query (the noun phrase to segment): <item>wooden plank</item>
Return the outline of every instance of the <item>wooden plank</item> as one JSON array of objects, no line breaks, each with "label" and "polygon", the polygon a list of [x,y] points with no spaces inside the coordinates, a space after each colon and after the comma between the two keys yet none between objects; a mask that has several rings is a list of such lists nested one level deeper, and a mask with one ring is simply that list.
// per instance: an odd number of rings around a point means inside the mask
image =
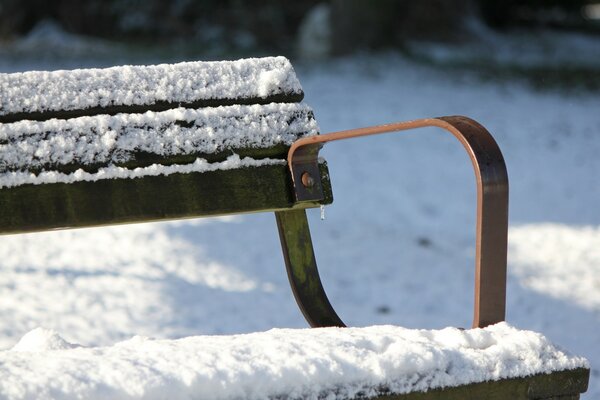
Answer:
[{"label": "wooden plank", "polygon": [[455,387],[431,390],[427,392],[420,392],[398,395],[382,395],[371,399],[386,400],[478,400],[482,399],[491,400],[527,400],[578,399],[580,393],[587,391],[590,371],[584,367],[576,369],[554,372],[550,374],[541,374],[528,377],[507,379],[477,383]]},{"label": "wooden plank", "polygon": [[[277,145],[264,148],[231,148],[224,151],[220,151],[212,153],[203,153],[199,152],[187,154],[163,155],[139,151],[131,153],[129,160],[121,162],[111,162],[109,165],[130,169],[147,167],[156,164],[167,166],[177,164],[183,165],[192,163],[199,158],[203,159],[210,163],[224,162],[231,155],[236,154],[241,158],[249,157],[256,159],[272,158],[284,160],[287,156],[289,146],[282,144]],[[107,167],[110,163],[98,163],[84,164],[80,163],[58,164],[45,164],[41,166],[29,166],[26,171],[37,175],[40,171],[54,171],[66,174],[72,173],[80,169],[89,173],[96,173],[99,169]],[[0,173],[15,171],[23,171],[23,169],[10,166],[6,166],[0,165]]]},{"label": "wooden plank", "polygon": [[293,207],[305,208],[316,207],[320,204],[330,204],[333,200],[327,167],[324,162],[321,167],[325,199],[319,202],[295,204],[289,172],[286,165],[276,165],[198,173],[179,173],[166,176],[151,176],[134,179],[110,179],[93,182],[60,183],[40,185],[25,185],[0,190],[0,234],[29,232],[56,229],[163,220],[289,209]]},{"label": "wooden plank", "polygon": [[[42,171],[73,172],[79,169],[92,173],[103,167],[110,165],[132,169],[157,164],[165,165],[190,163],[201,157],[209,162],[220,162],[235,153],[241,157],[286,159],[291,141],[317,132],[312,110],[305,105],[291,104],[286,105],[276,104],[247,109],[228,110],[220,112],[203,109],[199,110],[187,110],[180,114],[165,115],[161,118],[149,116],[140,117],[132,114],[121,114],[115,117],[101,116],[90,117],[83,122],[75,120],[57,120],[52,123],[39,123],[26,126],[15,124],[0,124],[0,130],[4,137],[0,141],[6,152],[5,156],[0,156],[0,173],[18,171],[24,171],[36,174]],[[111,145],[104,145],[105,133],[111,137]],[[40,146],[45,150],[39,154],[33,151]],[[266,126],[271,126],[268,132],[264,131]]]},{"label": "wooden plank", "polygon": [[24,112],[2,115],[0,115],[0,123],[9,123],[24,120],[31,120],[42,121],[54,118],[65,119],[102,114],[114,115],[121,113],[143,113],[149,111],[164,111],[178,107],[193,108],[214,107],[232,105],[244,105],[278,103],[296,103],[302,101],[304,93],[278,93],[263,98],[255,97],[256,98],[218,99],[203,99],[191,102],[175,103],[164,101],[155,101],[154,103],[146,105],[113,105],[93,107],[76,110],[47,111],[43,112]]}]

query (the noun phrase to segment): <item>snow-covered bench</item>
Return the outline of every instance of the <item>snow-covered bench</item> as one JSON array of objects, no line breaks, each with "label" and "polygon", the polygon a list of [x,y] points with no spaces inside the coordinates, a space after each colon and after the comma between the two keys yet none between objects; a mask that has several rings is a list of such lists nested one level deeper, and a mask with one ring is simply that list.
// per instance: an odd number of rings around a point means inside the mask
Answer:
[{"label": "snow-covered bench", "polygon": [[217,399],[221,400],[260,399],[355,399],[376,398],[390,400],[466,400],[576,399],[587,383],[587,360],[566,353],[535,332],[519,330],[504,322],[482,329],[462,330],[455,328],[436,330],[417,330],[391,326],[376,326],[364,328],[277,329],[242,335],[195,336],[174,340],[158,340],[138,336],[111,346],[87,348],[67,342],[58,333],[39,328],[27,333],[10,351],[0,351],[0,399],[52,398],[69,399]]},{"label": "snow-covered bench", "polygon": [[[474,327],[481,328],[504,320],[506,261],[507,186],[503,159],[491,135],[475,122],[463,117],[442,117],[320,136],[312,111],[302,100],[303,91],[287,58],[278,57],[219,62],[196,62],[156,66],[0,74],[0,233],[4,234],[101,225],[265,211],[275,212],[287,270],[296,300],[312,327],[344,326],[327,299],[318,274],[305,209],[332,203],[332,192],[326,163],[317,156],[322,142],[369,134],[433,125],[448,130],[461,141],[471,156],[478,181],[478,237]],[[550,368],[515,368],[530,374],[478,375],[482,380],[453,380],[459,387],[442,389],[448,385],[428,386],[435,390],[382,398],[420,399],[455,398],[576,398],[586,388],[589,372],[583,362],[566,362]],[[383,396],[387,389],[383,386],[372,393]],[[424,389],[418,384],[408,391]]]},{"label": "snow-covered bench", "polygon": [[266,58],[224,62],[194,62],[171,65],[7,74],[0,75],[0,143],[2,150],[0,161],[0,184],[3,207],[0,216],[1,232],[6,233],[211,215],[291,208],[295,204],[289,192],[285,158],[289,145],[300,137],[317,134],[317,127],[310,107],[299,102],[304,95],[290,64],[285,58]]}]

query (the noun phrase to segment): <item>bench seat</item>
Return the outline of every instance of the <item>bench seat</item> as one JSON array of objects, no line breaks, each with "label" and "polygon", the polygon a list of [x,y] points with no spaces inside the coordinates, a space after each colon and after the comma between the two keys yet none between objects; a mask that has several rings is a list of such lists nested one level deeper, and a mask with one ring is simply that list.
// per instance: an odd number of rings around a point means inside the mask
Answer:
[{"label": "bench seat", "polygon": [[246,58],[238,61],[190,62],[144,66],[120,66],[111,68],[49,71],[35,71],[7,74],[0,74],[0,123],[12,122],[22,120],[45,120],[53,118],[63,119],[89,115],[145,112],[149,110],[161,111],[179,107],[198,108],[237,104],[261,104],[302,101],[303,95],[302,88],[289,61],[285,57]]},{"label": "bench seat", "polygon": [[14,233],[53,229],[262,211],[312,207],[332,202],[328,174],[323,174],[326,200],[298,205],[292,194],[285,159],[290,145],[299,138],[319,134],[311,107],[302,102],[303,92],[289,61],[281,56],[268,58],[218,62],[191,62],[172,65],[115,67],[106,69],[0,74],[0,204],[0,233]]},{"label": "bench seat", "polygon": [[166,340],[138,337],[105,347],[79,347],[66,341],[56,332],[39,329],[29,332],[10,351],[0,352],[1,378],[0,397],[6,396],[9,387],[27,397],[94,398],[124,398],[137,399],[154,397],[215,399],[295,399],[465,400],[471,399],[508,400],[575,399],[586,389],[589,372],[587,360],[564,352],[537,333],[517,329],[504,322],[484,329],[461,330],[454,328],[435,330],[408,329],[395,326],[378,326],[361,328],[281,329],[238,335],[193,336],[175,340]]}]

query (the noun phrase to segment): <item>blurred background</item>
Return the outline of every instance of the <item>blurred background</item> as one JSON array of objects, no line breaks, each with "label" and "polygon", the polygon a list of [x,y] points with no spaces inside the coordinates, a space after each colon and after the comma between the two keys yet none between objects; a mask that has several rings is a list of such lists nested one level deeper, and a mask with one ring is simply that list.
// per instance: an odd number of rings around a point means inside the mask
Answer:
[{"label": "blurred background", "polygon": [[377,51],[394,51],[425,64],[442,64],[446,67],[476,69],[482,77],[520,76],[541,87],[547,84],[569,86],[574,85],[597,88],[600,80],[594,52],[600,51],[597,46],[586,51],[585,40],[598,42],[600,31],[600,3],[595,0],[427,0],[418,1],[388,0],[371,1],[351,0],[299,0],[295,2],[223,0],[178,0],[169,2],[157,0],[92,0],[83,2],[72,0],[0,0],[0,58],[4,62],[33,57],[37,60],[60,59],[65,66],[71,59],[92,58],[97,64],[108,55],[112,61],[118,55],[122,62],[143,63],[189,59],[226,59],[277,53],[293,58],[313,61],[352,54]]}]

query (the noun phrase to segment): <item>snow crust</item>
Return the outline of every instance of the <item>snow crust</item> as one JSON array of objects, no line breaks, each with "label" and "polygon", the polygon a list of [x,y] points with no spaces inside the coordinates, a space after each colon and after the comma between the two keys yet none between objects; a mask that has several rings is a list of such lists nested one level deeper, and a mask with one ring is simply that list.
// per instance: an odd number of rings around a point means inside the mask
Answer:
[{"label": "snow crust", "polygon": [[174,64],[163,64],[151,66],[123,66],[101,69],[87,69],[48,71],[36,71],[8,74],[0,74],[0,115],[25,112],[37,112],[84,109],[88,108],[127,105],[149,105],[159,101],[174,103],[186,103],[200,100],[217,99],[264,98],[278,94],[302,93],[302,88],[289,61],[284,57],[247,58],[235,61],[203,62],[186,62]]},{"label": "snow crust", "polygon": [[56,332],[52,330],[41,328],[37,328],[24,335],[18,343],[11,349],[12,351],[31,352],[40,352],[52,350],[62,350],[80,347],[79,345],[69,343],[65,340]]},{"label": "snow crust", "polygon": [[[32,121],[26,120],[13,123],[0,124],[0,171],[39,169],[68,164],[111,164],[131,160],[137,151],[164,156],[182,154],[207,154],[244,148],[265,148],[280,144],[289,145],[302,136],[317,134],[318,128],[310,107],[304,104],[283,104],[273,103],[266,105],[239,105],[194,109],[178,108],[161,112],[149,112],[138,114],[101,115],[68,119],[53,119],[46,121]],[[6,186],[6,174],[0,177],[0,186]]]},{"label": "snow crust", "polygon": [[0,396],[7,399],[36,397],[101,399],[109,397],[117,399],[198,398],[229,399],[337,399],[376,395],[384,388],[395,394],[550,372],[589,366],[585,359],[564,353],[540,334],[516,329],[504,322],[484,329],[462,330],[452,327],[439,330],[414,330],[393,326],[376,326],[364,328],[280,329],[243,335],[190,337],[176,340],[156,340],[139,336],[109,347],[75,348],[54,332],[38,329],[29,333],[11,350],[0,352]]}]

